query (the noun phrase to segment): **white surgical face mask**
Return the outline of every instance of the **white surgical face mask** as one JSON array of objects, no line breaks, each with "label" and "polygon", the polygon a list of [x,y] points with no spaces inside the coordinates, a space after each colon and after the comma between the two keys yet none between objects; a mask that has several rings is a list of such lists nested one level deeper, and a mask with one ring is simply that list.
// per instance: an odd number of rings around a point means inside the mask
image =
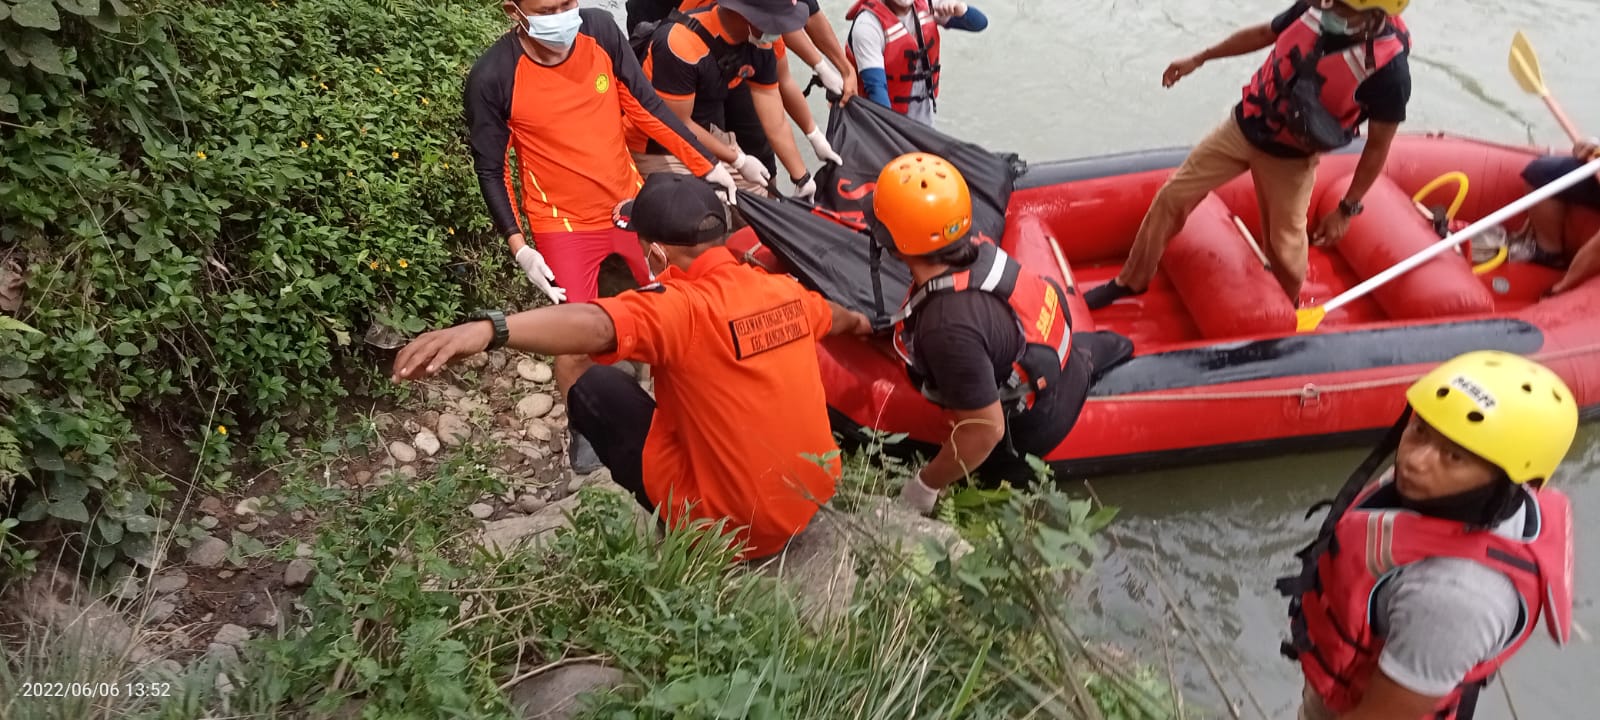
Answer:
[{"label": "white surgical face mask", "polygon": [[650,280],[655,281],[658,275],[650,261],[653,256],[659,254],[664,266],[662,272],[663,274],[670,265],[670,262],[663,249],[656,243],[651,243],[647,250],[645,258]]},{"label": "white surgical face mask", "polygon": [[781,34],[766,33],[760,34],[755,33],[752,28],[751,42],[764,47],[771,45],[783,37]]},{"label": "white surgical face mask", "polygon": [[582,22],[578,7],[569,10],[547,15],[523,15],[527,21],[526,33],[534,40],[554,50],[564,51],[573,45]]}]

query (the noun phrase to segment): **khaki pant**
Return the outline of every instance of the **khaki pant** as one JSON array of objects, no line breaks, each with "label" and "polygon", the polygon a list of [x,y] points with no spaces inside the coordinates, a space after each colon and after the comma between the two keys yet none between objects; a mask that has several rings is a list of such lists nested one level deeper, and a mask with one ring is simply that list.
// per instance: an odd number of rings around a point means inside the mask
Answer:
[{"label": "khaki pant", "polygon": [[1305,683],[1302,695],[1302,701],[1297,720],[1336,720],[1336,715],[1326,707],[1321,699],[1308,683]]},{"label": "khaki pant", "polygon": [[[632,153],[635,166],[641,176],[646,176],[659,172],[670,172],[680,174],[692,174],[686,165],[674,155],[663,154]],[[741,175],[730,168],[736,184],[740,189],[770,198],[770,193],[766,187],[747,180]],[[736,139],[732,133],[711,125],[707,131],[720,141],[738,148]]]},{"label": "khaki pant", "polygon": [[1319,156],[1300,159],[1280,158],[1265,153],[1250,144],[1231,115],[1200,142],[1156,195],[1138,231],[1128,259],[1118,278],[1119,284],[1137,291],[1146,290],[1157,269],[1160,259],[1171,239],[1182,229],[1189,215],[1209,193],[1248,170],[1252,174],[1263,226],[1263,251],[1268,254],[1275,276],[1291,299],[1297,299],[1307,271],[1307,214],[1314,187]]}]

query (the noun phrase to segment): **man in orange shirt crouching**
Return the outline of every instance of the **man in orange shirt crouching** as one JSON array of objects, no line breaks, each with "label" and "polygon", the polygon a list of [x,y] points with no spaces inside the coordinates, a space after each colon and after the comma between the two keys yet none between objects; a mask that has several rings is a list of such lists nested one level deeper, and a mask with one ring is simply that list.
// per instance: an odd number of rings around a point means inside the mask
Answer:
[{"label": "man in orange shirt crouching", "polygon": [[[473,322],[421,335],[399,353],[393,370],[396,380],[430,376],[453,359],[502,346],[540,354],[588,354],[601,364],[590,367],[573,385],[568,399],[572,428],[588,438],[615,481],[674,528],[687,522],[727,520],[735,540],[746,544],[740,559],[765,558],[780,551],[833,495],[841,469],[837,456],[819,460],[837,449],[830,429],[814,341],[826,335],[871,332],[868,320],[805,289],[790,277],[769,274],[739,262],[724,245],[728,226],[726,210],[708,182],[686,175],[660,173],[649,176],[636,199],[618,207],[616,225],[635,233],[658,282],[614,297],[535,309],[507,317],[495,310],[479,313]],[[626,359],[650,364],[655,381],[655,400],[612,363]]]}]

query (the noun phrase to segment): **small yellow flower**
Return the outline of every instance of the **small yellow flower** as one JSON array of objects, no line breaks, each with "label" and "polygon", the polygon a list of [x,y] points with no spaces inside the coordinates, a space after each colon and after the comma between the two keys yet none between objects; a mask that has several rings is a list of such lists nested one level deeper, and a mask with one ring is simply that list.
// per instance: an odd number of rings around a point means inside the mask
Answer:
[{"label": "small yellow flower", "polygon": [[369,268],[373,270],[377,270],[380,264],[376,261],[370,261],[369,264]]},{"label": "small yellow flower", "polygon": [[421,97],[421,102],[423,105],[427,105],[431,103],[430,102],[427,97]]},{"label": "small yellow flower", "polygon": [[207,155],[202,151],[198,151],[194,154],[198,159],[203,160],[207,159]]},{"label": "small yellow flower", "polygon": [[325,91],[329,89],[326,83],[319,83],[321,89]]},{"label": "small yellow flower", "polygon": [[403,269],[409,267],[408,261],[404,259],[398,260],[398,266]]},{"label": "small yellow flower", "polygon": [[310,147],[306,141],[302,140],[300,143],[300,146],[302,149]]},{"label": "small yellow flower", "polygon": [[453,227],[447,227],[447,233],[452,236],[456,233]]},{"label": "small yellow flower", "polygon": [[400,154],[396,151],[395,151],[391,153],[391,158],[394,159],[398,159]]},{"label": "small yellow flower", "polygon": [[366,127],[362,127],[359,131],[361,135],[363,135],[367,134],[367,129]]},{"label": "small yellow flower", "polygon": [[383,72],[381,68],[382,67],[374,67],[374,70],[376,74],[382,74]]},{"label": "small yellow flower", "polygon": [[216,433],[226,436],[228,433],[228,428],[224,425],[219,424],[216,428]]},{"label": "small yellow flower", "polygon": [[450,166],[448,162],[444,162],[443,164],[443,168],[448,170]]},{"label": "small yellow flower", "polygon": [[347,171],[347,176],[349,177],[353,177],[353,171]]},{"label": "small yellow flower", "polygon": [[317,141],[322,141],[324,140],[324,136],[322,134],[318,133],[314,136]]}]

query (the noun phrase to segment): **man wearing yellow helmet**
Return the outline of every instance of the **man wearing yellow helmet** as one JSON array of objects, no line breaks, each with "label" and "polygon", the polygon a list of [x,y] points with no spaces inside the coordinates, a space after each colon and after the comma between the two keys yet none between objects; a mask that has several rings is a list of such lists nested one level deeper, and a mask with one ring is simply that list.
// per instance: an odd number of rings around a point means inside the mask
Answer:
[{"label": "man wearing yellow helmet", "polygon": [[901,500],[923,514],[931,514],[941,490],[983,466],[1000,448],[993,470],[1024,453],[1042,456],[1067,437],[1084,402],[1093,372],[1092,358],[1131,353],[1131,343],[1117,335],[1085,334],[1094,350],[1076,347],[1062,287],[1025,269],[984,236],[972,236],[971,192],[957,168],[931,153],[911,153],[892,160],[880,173],[871,205],[874,238],[908,266],[914,282],[896,323],[894,343],[912,381],[926,397],[945,410],[952,430],[937,454],[903,489]]},{"label": "man wearing yellow helmet", "polygon": [[1168,88],[1209,61],[1252,53],[1271,46],[1271,53],[1243,90],[1243,96],[1229,117],[1201,141],[1154,197],[1118,277],[1084,294],[1089,309],[1099,309],[1118,299],[1146,291],[1168,244],[1207,194],[1248,170],[1256,188],[1265,248],[1275,277],[1295,304],[1307,272],[1307,219],[1320,155],[1351,144],[1363,122],[1369,123],[1366,145],[1340,205],[1323,216],[1310,239],[1320,244],[1336,243],[1347,231],[1351,218],[1363,211],[1361,201],[1381,174],[1392,141],[1405,117],[1411,89],[1408,61],[1410,36],[1399,16],[1409,0],[1299,0],[1271,22],[1248,27],[1196,55],[1173,62],[1164,73],[1163,82]]},{"label": "man wearing yellow helmet", "polygon": [[[1291,638],[1283,652],[1300,663],[1306,679],[1301,720],[1388,718],[1470,718],[1480,690],[1534,632],[1541,617],[1558,644],[1566,641],[1572,617],[1572,524],[1568,498],[1547,484],[1574,440],[1579,415],[1576,400],[1558,375],[1537,363],[1502,351],[1478,351],[1459,356],[1430,371],[1407,390],[1407,409],[1389,435],[1337,497],[1317,539],[1300,553],[1301,573],[1281,580],[1278,588],[1290,597]],[[1365,481],[1392,450],[1396,454],[1391,470],[1370,484]]]}]

